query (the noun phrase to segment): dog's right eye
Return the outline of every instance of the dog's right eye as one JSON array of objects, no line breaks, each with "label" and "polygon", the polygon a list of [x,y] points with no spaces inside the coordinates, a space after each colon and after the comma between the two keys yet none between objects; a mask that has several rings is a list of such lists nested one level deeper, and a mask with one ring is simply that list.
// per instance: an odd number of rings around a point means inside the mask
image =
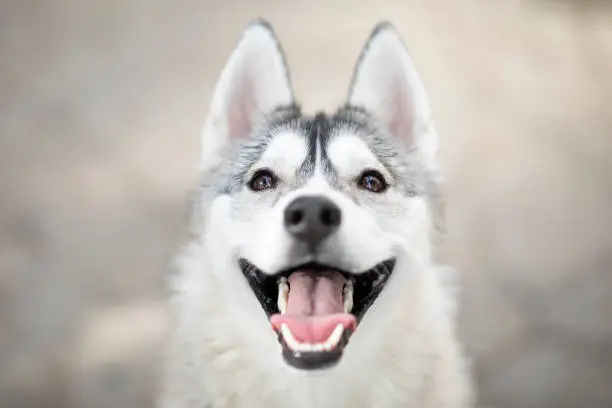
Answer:
[{"label": "dog's right eye", "polygon": [[277,183],[277,179],[275,175],[271,171],[266,169],[256,171],[248,184],[250,189],[256,192],[262,191],[270,189],[275,188]]}]

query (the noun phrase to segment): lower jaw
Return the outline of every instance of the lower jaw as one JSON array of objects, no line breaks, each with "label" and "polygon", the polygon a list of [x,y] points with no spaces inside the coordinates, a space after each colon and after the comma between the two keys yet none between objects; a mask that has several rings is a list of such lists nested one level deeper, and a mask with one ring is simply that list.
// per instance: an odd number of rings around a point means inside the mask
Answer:
[{"label": "lower jaw", "polygon": [[[303,344],[295,344],[295,338],[291,341],[287,342],[284,336],[289,334],[280,329],[278,332],[278,340],[282,349],[282,355],[285,362],[289,366],[302,371],[316,371],[328,369],[337,365],[343,357],[344,350],[356,328],[356,323],[352,327],[344,326],[340,335],[333,333],[340,329],[341,325],[339,324],[329,337],[327,341],[332,343],[325,344],[320,343],[315,346],[310,346],[305,348]],[[292,342],[296,345],[291,346]]]}]

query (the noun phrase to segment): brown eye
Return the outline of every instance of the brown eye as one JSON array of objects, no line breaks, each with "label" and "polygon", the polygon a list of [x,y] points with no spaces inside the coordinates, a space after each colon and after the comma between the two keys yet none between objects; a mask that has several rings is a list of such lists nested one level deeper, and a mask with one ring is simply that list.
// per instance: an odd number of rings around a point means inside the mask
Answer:
[{"label": "brown eye", "polygon": [[374,193],[382,193],[387,189],[388,185],[385,180],[383,176],[378,172],[373,170],[369,170],[364,172],[361,176],[358,182],[359,187],[366,190],[370,191]]},{"label": "brown eye", "polygon": [[266,190],[274,188],[276,186],[277,180],[275,176],[271,171],[267,170],[260,170],[254,173],[252,178],[248,184],[250,189],[257,192]]}]

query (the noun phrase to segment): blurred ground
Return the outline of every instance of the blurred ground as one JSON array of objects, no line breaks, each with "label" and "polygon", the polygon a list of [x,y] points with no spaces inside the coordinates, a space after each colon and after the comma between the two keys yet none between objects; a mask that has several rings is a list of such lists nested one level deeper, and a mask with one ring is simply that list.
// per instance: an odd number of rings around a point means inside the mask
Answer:
[{"label": "blurred ground", "polygon": [[308,110],[332,107],[343,99],[353,64],[370,28],[381,18],[393,20],[403,34],[429,90],[440,133],[448,179],[449,258],[462,270],[464,283],[461,331],[473,360],[484,405],[507,408],[556,407],[604,408],[612,405],[612,216],[608,211],[612,196],[612,117],[608,99],[612,93],[612,12],[605,1],[448,2],[335,2],[239,1],[84,0],[28,1],[4,0],[0,5],[0,395],[2,408],[69,407],[150,407],[161,340],[165,327],[163,274],[183,231],[186,193],[194,185],[199,133],[214,82],[245,23],[254,16],[266,16],[275,26],[287,53],[296,91]]}]

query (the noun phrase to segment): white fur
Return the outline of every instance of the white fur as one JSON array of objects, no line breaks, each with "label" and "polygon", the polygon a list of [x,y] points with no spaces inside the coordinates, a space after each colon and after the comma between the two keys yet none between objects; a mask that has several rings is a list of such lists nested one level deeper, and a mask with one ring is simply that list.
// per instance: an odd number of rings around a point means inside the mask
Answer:
[{"label": "white fur", "polygon": [[[392,189],[376,200],[357,189],[335,190],[326,180],[318,161],[315,174],[302,188],[289,190],[276,201],[273,193],[255,193],[246,189],[231,196],[222,195],[213,200],[206,212],[206,231],[191,242],[178,259],[178,272],[173,281],[175,295],[172,301],[176,318],[168,353],[168,365],[158,408],[401,408],[467,408],[473,403],[469,377],[455,334],[453,294],[442,281],[441,269],[431,260],[431,212],[425,199],[418,197],[409,198]],[[332,368],[317,372],[298,371],[284,362],[276,335],[236,263],[237,254],[250,260],[264,272],[274,273],[292,262],[292,239],[281,226],[284,208],[295,198],[306,194],[321,194],[333,200],[342,210],[342,227],[328,242],[320,260],[358,273],[391,256],[398,258],[395,270],[385,289],[366,314],[346,348],[340,364]],[[420,144],[416,137],[428,138],[430,127],[424,92],[404,49],[394,31],[384,28],[373,38],[358,70],[350,100],[376,113],[393,136],[408,135],[407,142]],[[213,99],[213,108],[204,139],[207,158],[216,157],[233,136],[228,129],[228,94],[244,94],[235,87],[245,86],[235,75],[237,64],[252,64],[253,74],[263,76],[263,84],[272,92],[264,97],[267,88],[255,86],[253,100],[259,101],[257,111],[290,98],[278,50],[267,29],[250,27],[230,59]],[[382,168],[373,154],[357,135],[347,133],[332,140],[327,152],[342,180],[352,180],[362,168]],[[281,183],[291,184],[297,168],[307,153],[301,136],[287,132],[275,136],[264,154],[251,170],[269,166],[282,174]],[[266,63],[259,61],[261,49],[265,49]],[[259,83],[260,77],[251,76],[252,82]]]},{"label": "white fur", "polygon": [[327,149],[329,156],[340,176],[345,181],[355,178],[360,175],[362,169],[367,168],[377,171],[383,175],[386,180],[392,180],[392,176],[389,172],[376,157],[367,145],[365,141],[349,133],[343,134],[335,135]]},{"label": "white fur", "polygon": [[259,160],[255,163],[247,174],[248,179],[258,168],[268,168],[275,169],[275,173],[282,179],[286,181],[291,180],[295,175],[295,170],[300,165],[307,153],[307,147],[304,138],[301,136],[289,131],[285,131],[276,135],[271,141],[268,147]]}]

